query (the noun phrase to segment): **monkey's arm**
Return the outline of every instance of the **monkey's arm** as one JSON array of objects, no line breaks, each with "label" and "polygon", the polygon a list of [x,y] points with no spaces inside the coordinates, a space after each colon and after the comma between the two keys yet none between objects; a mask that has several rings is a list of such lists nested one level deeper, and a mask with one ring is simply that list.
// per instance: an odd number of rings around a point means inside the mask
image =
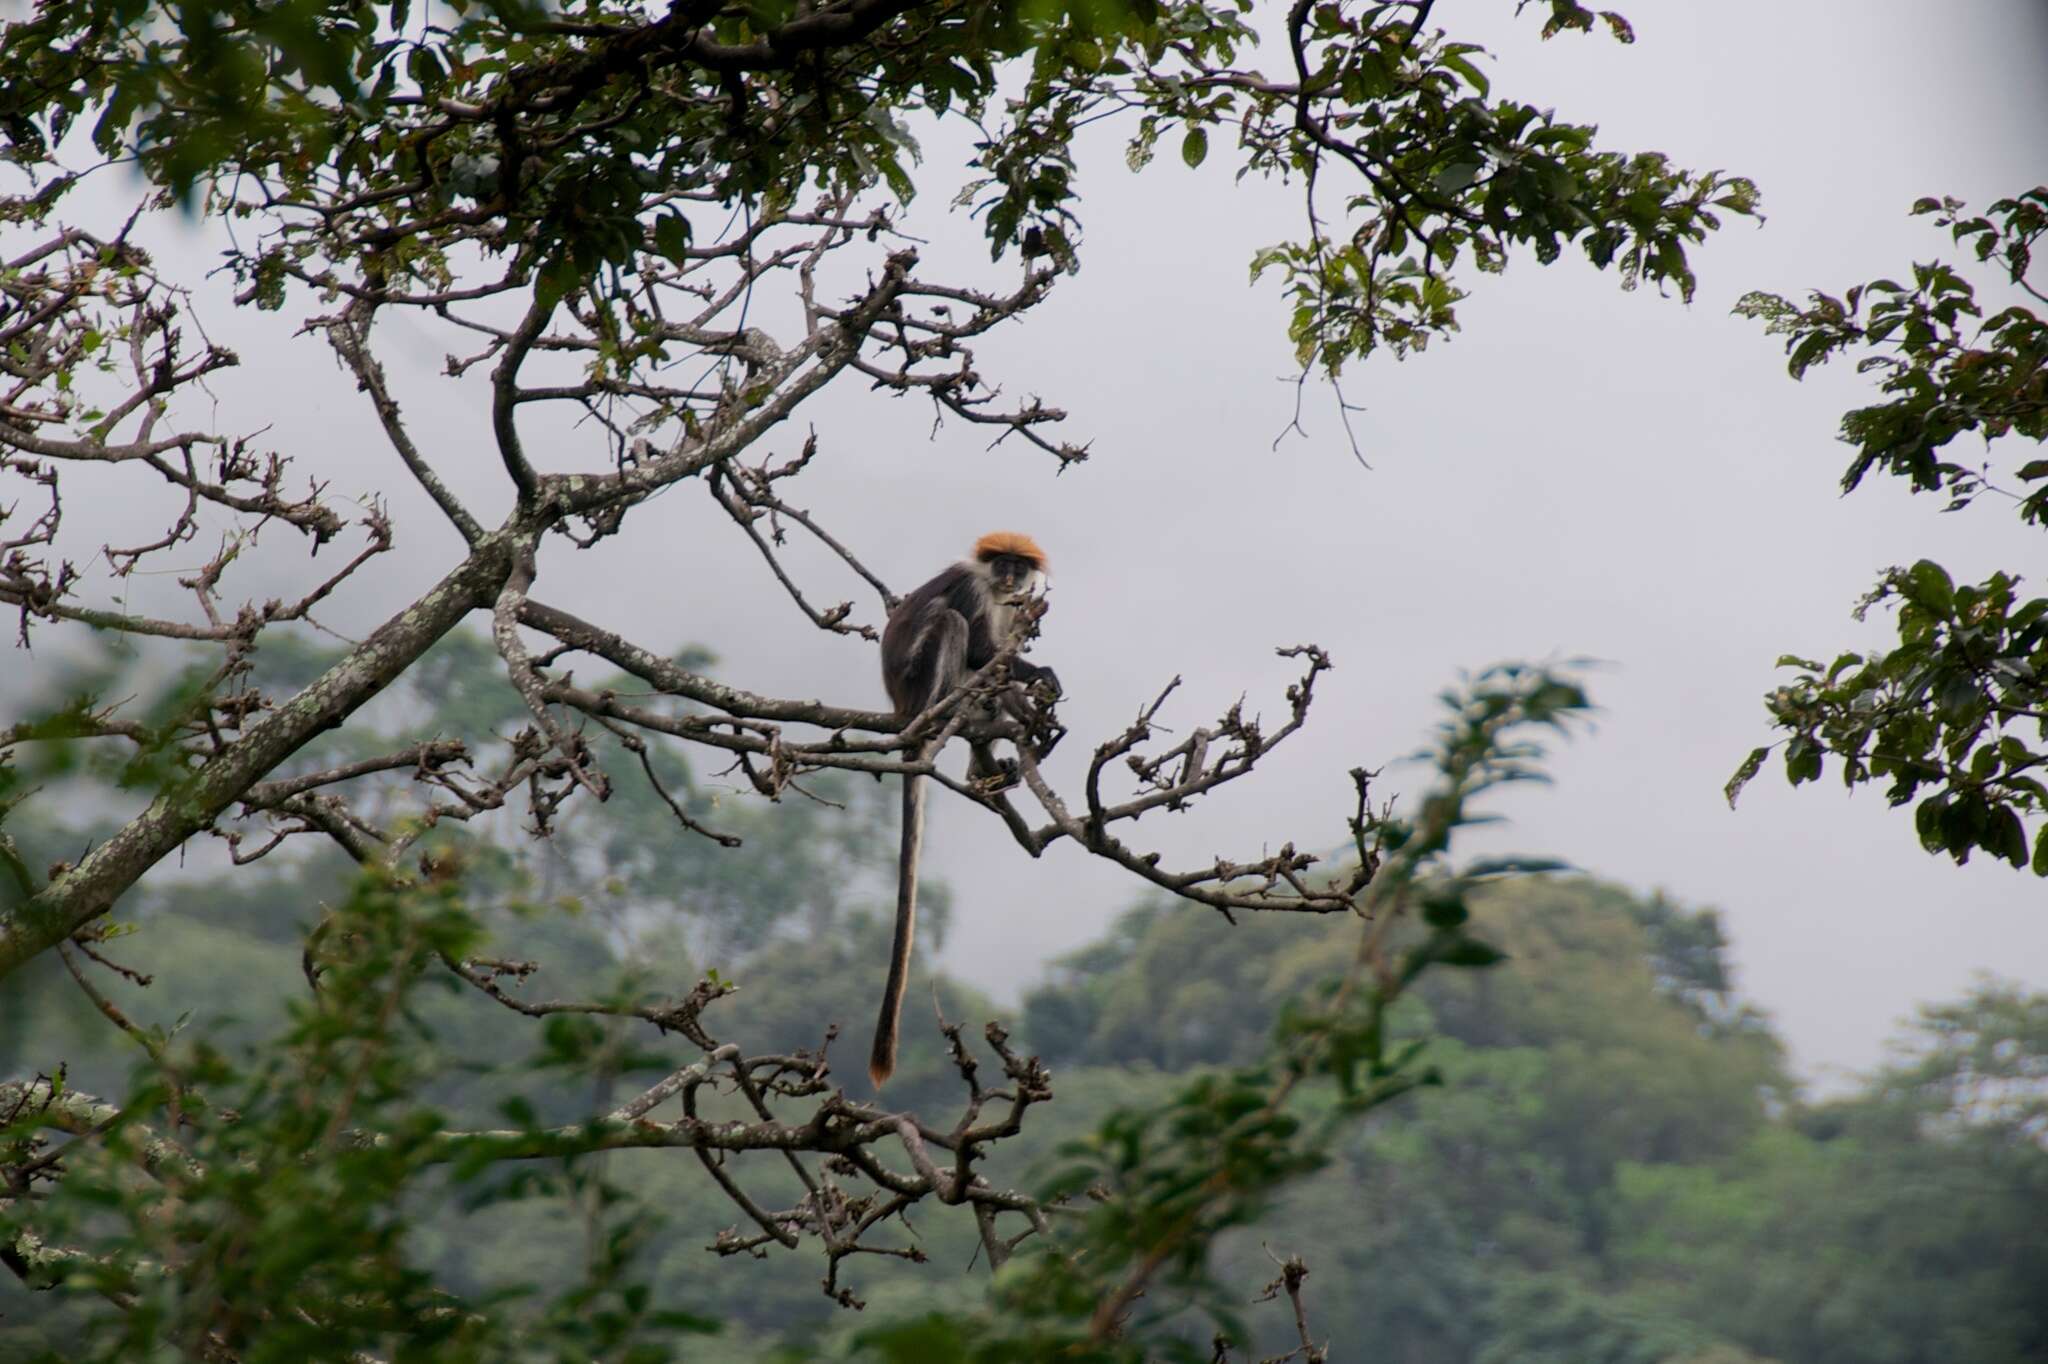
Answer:
[{"label": "monkey's arm", "polygon": [[[972,598],[973,584],[964,579],[950,586],[952,605],[968,623],[965,662],[967,671],[977,671],[990,663],[1006,641],[996,637],[986,603]],[[1064,694],[1053,669],[1035,664],[1020,656],[1013,656],[1007,665],[1011,678],[1029,688],[1041,685],[1047,686],[1055,697]]]},{"label": "monkey's arm", "polygon": [[1061,697],[1065,694],[1056,673],[1052,668],[1035,664],[1020,657],[1012,660],[1009,665],[1012,677],[1029,688],[1046,687],[1054,698]]}]

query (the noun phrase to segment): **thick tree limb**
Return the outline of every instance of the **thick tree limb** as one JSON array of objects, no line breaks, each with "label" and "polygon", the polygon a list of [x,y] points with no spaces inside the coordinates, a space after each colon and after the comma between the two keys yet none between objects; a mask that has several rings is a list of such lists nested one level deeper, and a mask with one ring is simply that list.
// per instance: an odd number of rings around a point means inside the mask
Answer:
[{"label": "thick tree limb", "polygon": [[459,565],[298,695],[257,721],[242,737],[192,775],[163,792],[145,810],[29,900],[0,912],[0,979],[108,909],[144,872],[215,818],[312,737],[337,724],[386,687],[470,612],[489,603],[510,567],[512,539],[499,532],[485,538]]}]

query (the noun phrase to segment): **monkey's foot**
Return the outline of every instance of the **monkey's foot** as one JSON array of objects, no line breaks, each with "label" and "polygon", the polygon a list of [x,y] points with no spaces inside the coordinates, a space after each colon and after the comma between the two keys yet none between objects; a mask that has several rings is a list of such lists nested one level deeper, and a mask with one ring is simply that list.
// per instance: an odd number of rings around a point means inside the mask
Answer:
[{"label": "monkey's foot", "polygon": [[997,762],[993,770],[969,775],[968,784],[979,793],[993,795],[1010,789],[1021,783],[1019,764],[1013,759],[1002,759]]}]

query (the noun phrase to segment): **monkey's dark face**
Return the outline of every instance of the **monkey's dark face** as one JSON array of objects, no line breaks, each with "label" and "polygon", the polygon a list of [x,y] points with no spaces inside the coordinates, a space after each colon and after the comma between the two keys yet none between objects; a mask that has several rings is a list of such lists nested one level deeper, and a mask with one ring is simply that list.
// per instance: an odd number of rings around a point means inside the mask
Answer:
[{"label": "monkey's dark face", "polygon": [[1039,570],[1030,559],[1013,555],[998,555],[989,562],[992,593],[999,602],[1012,602],[1030,595],[1037,585],[1040,578]]}]

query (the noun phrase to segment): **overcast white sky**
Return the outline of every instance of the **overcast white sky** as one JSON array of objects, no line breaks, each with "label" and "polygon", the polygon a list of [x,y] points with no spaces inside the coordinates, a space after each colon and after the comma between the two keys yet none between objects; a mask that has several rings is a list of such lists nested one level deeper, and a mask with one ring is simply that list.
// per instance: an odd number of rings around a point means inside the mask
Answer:
[{"label": "overcast white sky", "polygon": [[[1763,188],[1766,225],[1736,224],[1694,254],[1702,285],[1694,305],[1621,290],[1577,258],[1471,281],[1461,338],[1404,364],[1378,358],[1346,380],[1370,472],[1351,459],[1326,389],[1309,391],[1303,436],[1274,443],[1293,407],[1278,292],[1246,285],[1250,252],[1297,230],[1298,202],[1282,186],[1232,182],[1226,154],[1189,173],[1171,153],[1134,178],[1112,130],[1084,158],[1085,264],[1028,323],[983,348],[982,372],[1067,409],[1095,458],[1056,479],[1050,459],[954,425],[931,435],[928,409],[850,388],[824,394],[781,444],[815,424],[824,454],[799,495],[903,591],[996,526],[1032,530],[1054,557],[1055,606],[1037,656],[1060,669],[1072,735],[1053,766],[1067,777],[1175,673],[1187,679],[1165,719],[1177,727],[1209,720],[1240,693],[1276,720],[1294,670],[1272,647],[1315,640],[1335,656],[1306,733],[1254,777],[1191,816],[1142,827],[1171,861],[1342,841],[1352,765],[1377,766],[1416,748],[1434,721],[1435,693],[1458,672],[1505,658],[1597,657],[1598,726],[1556,756],[1554,787],[1515,795],[1502,845],[1562,856],[1594,874],[1724,911],[1746,993],[1774,1015],[1809,1077],[1872,1064],[1898,1017],[1989,970],[2048,986],[2048,887],[1998,864],[1956,868],[1917,851],[1906,816],[1833,783],[1792,793],[1769,768],[1731,814],[1719,790],[1741,755],[1767,737],[1760,701],[1780,652],[1822,653],[1881,635],[1847,616],[1883,566],[1931,555],[1967,578],[2004,566],[2040,583],[2041,543],[1995,504],[1954,517],[1882,480],[1842,501],[1838,415],[1867,391],[1846,369],[1790,383],[1777,344],[1728,309],[1746,289],[1838,288],[1940,253],[1946,239],[1905,211],[1918,195],[1952,193],[1982,204],[2048,177],[2048,6],[2033,0],[1734,0],[1626,5],[1640,41],[1535,40],[1536,16],[1467,0],[1437,12],[1493,48],[1495,89],[1601,125],[1609,144],[1753,176]],[[763,568],[702,496],[686,487],[641,510],[595,554],[549,553],[537,593],[660,648],[707,643],[730,679],[764,691],[881,705],[871,645],[820,633],[774,598]],[[327,617],[342,630],[373,624],[453,561],[458,544],[410,487],[319,341],[288,342],[276,319],[209,318],[244,351],[246,369],[214,386],[234,428],[262,404],[278,446],[343,489],[388,495],[403,549]],[[1008,999],[1050,958],[1093,937],[1133,892],[1127,877],[1066,848],[1030,862],[991,819],[936,800],[928,863],[956,892],[946,964]],[[408,412],[488,520],[506,501],[477,395],[418,384]],[[933,185],[907,219],[939,274],[988,272],[979,228],[947,208],[958,149],[927,147]],[[169,254],[203,264],[219,246],[193,233]],[[430,376],[446,346],[420,334],[411,357]],[[1388,793],[1422,780],[1414,768],[1389,768]],[[404,337],[385,337],[388,363],[404,363]]]}]

